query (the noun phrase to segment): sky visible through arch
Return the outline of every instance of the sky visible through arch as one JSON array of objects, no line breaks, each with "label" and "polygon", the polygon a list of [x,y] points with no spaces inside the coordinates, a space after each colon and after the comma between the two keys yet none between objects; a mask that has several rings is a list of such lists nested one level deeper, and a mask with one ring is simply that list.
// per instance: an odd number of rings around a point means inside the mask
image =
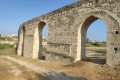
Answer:
[{"label": "sky visible through arch", "polygon": [[[70,4],[77,1],[78,0],[0,0],[0,34],[17,34],[18,32],[19,26],[24,22],[28,20],[41,15],[49,12],[62,7],[66,5]],[[96,40],[105,41],[106,39],[106,33],[104,29],[105,29],[105,24],[99,20],[94,23],[94,25],[92,28],[91,26],[89,31],[88,29],[88,33],[91,33],[87,35],[89,36],[87,37],[93,40],[96,39]],[[47,28],[46,26],[43,32],[43,36],[47,37]],[[97,36],[96,38],[93,37],[93,33],[94,31],[94,36]],[[98,35],[97,34],[99,33],[99,38]],[[97,27],[94,27],[94,26],[98,26]],[[99,26],[101,27],[98,28],[98,27]]]},{"label": "sky visible through arch", "polygon": [[107,39],[107,26],[104,22],[103,20],[99,19],[95,21],[89,26],[87,33],[87,37],[89,40],[96,41],[106,41]]}]

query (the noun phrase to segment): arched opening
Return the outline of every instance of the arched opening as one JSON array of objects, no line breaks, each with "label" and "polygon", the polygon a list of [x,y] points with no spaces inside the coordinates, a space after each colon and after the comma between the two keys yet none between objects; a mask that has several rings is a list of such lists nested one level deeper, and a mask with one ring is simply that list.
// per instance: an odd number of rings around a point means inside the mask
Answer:
[{"label": "arched opening", "polygon": [[105,64],[106,62],[106,44],[107,42],[106,41],[107,27],[105,23],[100,19],[95,20],[93,23],[91,23],[87,31],[86,42],[86,53],[85,57],[86,55],[86,60],[89,61],[101,64]]},{"label": "arched opening", "polygon": [[19,36],[19,40],[18,45],[17,55],[19,55],[23,56],[24,54],[24,48],[25,36],[25,26],[24,26],[20,28]]},{"label": "arched opening", "polygon": [[[101,20],[99,18],[92,16],[90,16],[90,17],[86,19],[83,23],[82,25],[81,23],[81,25],[78,32],[78,40],[77,47],[78,45],[77,50],[77,56],[76,61],[81,60],[85,60],[89,61],[94,62],[94,60],[88,60],[87,56],[86,55],[87,51],[86,53],[87,47],[86,43],[87,45],[87,33],[88,29],[92,23],[96,21],[97,20]],[[106,62],[106,59],[105,62],[99,63],[101,64]],[[96,59],[95,62],[97,63]],[[106,41],[107,43],[107,38]],[[98,26],[99,26],[99,25],[98,24]],[[92,37],[92,34],[91,35]]]},{"label": "arched opening", "polygon": [[38,26],[39,27],[36,27],[34,36],[34,40],[33,53],[33,58],[37,58],[43,60],[45,60],[45,56],[47,45],[48,29],[48,27],[45,22],[44,23],[43,21],[39,23]]}]

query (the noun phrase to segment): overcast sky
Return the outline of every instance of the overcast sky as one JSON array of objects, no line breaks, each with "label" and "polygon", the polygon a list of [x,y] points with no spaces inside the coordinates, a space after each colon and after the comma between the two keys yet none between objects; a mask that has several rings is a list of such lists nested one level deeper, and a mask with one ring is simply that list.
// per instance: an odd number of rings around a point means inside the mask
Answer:
[{"label": "overcast sky", "polygon": [[[74,2],[78,0],[0,0],[0,34],[17,34],[19,26],[20,25],[24,22],[37,16],[39,16],[45,13],[47,13],[54,10],[69,4]],[[106,26],[104,22],[100,20],[98,20],[92,24],[92,28],[91,25],[88,31],[88,35],[89,33],[88,38],[90,38],[92,40],[99,40],[101,41],[106,40],[106,29],[105,25]],[[46,27],[43,32],[43,35],[46,36],[47,36],[47,27]]]}]

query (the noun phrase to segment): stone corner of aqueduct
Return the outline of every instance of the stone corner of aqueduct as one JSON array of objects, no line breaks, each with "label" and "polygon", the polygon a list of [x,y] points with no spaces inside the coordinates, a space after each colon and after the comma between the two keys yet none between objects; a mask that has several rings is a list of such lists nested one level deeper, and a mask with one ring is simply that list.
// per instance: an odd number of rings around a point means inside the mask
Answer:
[{"label": "stone corner of aqueduct", "polygon": [[69,61],[76,61],[80,60],[85,59],[86,47],[86,34],[87,30],[91,23],[98,19],[101,19],[106,23],[107,27],[107,56],[106,63],[109,65],[119,65],[120,63],[120,49],[119,45],[120,41],[120,25],[120,1],[118,0],[81,0],[61,8],[53,11],[44,15],[40,16],[39,16],[24,23],[20,26],[19,31],[19,37],[17,53],[18,55],[22,55],[24,57],[37,58],[41,58],[42,56],[42,50],[41,52],[42,46],[42,36],[41,32],[44,26],[47,25],[48,25],[48,36],[47,47],[46,60],[50,60]]}]

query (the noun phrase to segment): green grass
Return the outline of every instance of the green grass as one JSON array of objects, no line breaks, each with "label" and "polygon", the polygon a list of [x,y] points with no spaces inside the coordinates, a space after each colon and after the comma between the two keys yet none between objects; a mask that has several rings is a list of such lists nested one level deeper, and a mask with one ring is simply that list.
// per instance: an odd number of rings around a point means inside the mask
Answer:
[{"label": "green grass", "polygon": [[14,45],[6,44],[1,44],[0,42],[0,49],[12,48]]},{"label": "green grass", "polygon": [[106,42],[97,42],[91,43],[93,42],[89,42],[85,45],[88,47],[94,46],[95,47],[106,47]]},{"label": "green grass", "polygon": [[46,48],[44,46],[42,49],[42,52],[46,52]]}]

